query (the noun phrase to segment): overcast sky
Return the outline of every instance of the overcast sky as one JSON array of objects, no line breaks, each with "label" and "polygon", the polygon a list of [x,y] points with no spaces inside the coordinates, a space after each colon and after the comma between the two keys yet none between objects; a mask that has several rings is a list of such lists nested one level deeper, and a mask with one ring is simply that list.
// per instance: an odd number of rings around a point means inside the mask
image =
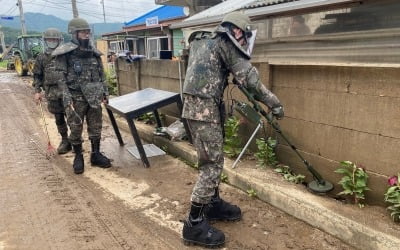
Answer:
[{"label": "overcast sky", "polygon": [[[160,7],[160,5],[156,5],[154,0],[104,0],[105,13],[106,23],[115,22],[127,22],[146,13],[151,10]],[[24,13],[31,12],[53,15],[65,20],[70,20],[72,17],[72,5],[70,0],[21,0]],[[79,16],[91,23],[99,23],[104,21],[103,14],[102,0],[76,0],[78,8]],[[14,16],[19,15],[19,8],[16,6],[17,0],[0,0],[0,16]]]}]

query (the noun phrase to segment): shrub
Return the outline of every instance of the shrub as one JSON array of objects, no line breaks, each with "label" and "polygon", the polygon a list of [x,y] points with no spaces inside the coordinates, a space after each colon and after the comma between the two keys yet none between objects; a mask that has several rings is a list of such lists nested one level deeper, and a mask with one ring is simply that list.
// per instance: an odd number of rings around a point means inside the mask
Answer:
[{"label": "shrub", "polygon": [[385,202],[387,202],[391,204],[387,209],[391,211],[391,217],[395,222],[399,222],[400,220],[400,185],[398,179],[400,174],[396,175],[398,176],[393,176],[388,179],[389,188],[388,188],[386,194],[385,192],[384,198]]},{"label": "shrub", "polygon": [[259,139],[256,139],[256,143],[258,150],[258,152],[254,154],[257,160],[257,166],[262,167],[266,167],[267,165],[275,167],[276,166],[278,162],[276,158],[275,149],[277,144],[276,140],[270,137],[266,138],[268,139],[263,138]]},{"label": "shrub", "polygon": [[238,156],[241,151],[242,148],[240,147],[241,143],[241,140],[238,134],[239,129],[240,121],[237,117],[233,116],[230,116],[226,121],[224,125],[225,132],[225,136],[223,150],[228,156],[232,158]]},{"label": "shrub", "polygon": [[335,170],[335,172],[344,175],[338,184],[340,184],[344,190],[337,195],[349,195],[353,196],[354,203],[359,205],[359,207],[363,207],[364,205],[361,200],[365,200],[365,196],[364,192],[370,190],[367,185],[368,176],[364,169],[349,161],[343,161],[339,163],[342,167]]},{"label": "shrub", "polygon": [[302,183],[304,181],[305,177],[304,175],[298,174],[298,175],[293,173],[289,166],[281,165],[283,166],[276,167],[274,171],[282,175],[284,179],[290,182],[292,182],[296,184]]},{"label": "shrub", "polygon": [[118,93],[117,80],[114,72],[114,75],[112,72],[108,71],[105,73],[106,77],[106,81],[108,89],[110,95],[117,95]]}]

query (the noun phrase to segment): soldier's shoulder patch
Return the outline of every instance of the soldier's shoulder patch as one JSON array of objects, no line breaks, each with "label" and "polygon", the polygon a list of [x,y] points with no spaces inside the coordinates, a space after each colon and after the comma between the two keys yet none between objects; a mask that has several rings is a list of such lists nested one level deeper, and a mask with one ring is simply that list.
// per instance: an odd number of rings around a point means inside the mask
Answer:
[{"label": "soldier's shoulder patch", "polygon": [[52,56],[57,56],[65,54],[78,48],[78,45],[75,44],[71,42],[67,42],[69,43],[65,43],[56,48],[52,53]]}]

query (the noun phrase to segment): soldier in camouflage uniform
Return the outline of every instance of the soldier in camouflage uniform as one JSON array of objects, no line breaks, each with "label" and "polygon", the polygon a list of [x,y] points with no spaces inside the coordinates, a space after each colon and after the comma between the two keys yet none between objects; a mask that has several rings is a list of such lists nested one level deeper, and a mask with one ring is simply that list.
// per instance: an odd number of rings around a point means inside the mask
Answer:
[{"label": "soldier in camouflage uniform", "polygon": [[191,198],[192,203],[188,218],[184,223],[182,234],[184,242],[209,247],[224,245],[225,237],[223,232],[209,225],[208,220],[226,220],[231,221],[240,220],[242,215],[240,208],[225,201],[220,198],[218,188],[224,163],[223,150],[223,118],[221,118],[221,105],[223,101],[223,92],[227,85],[227,77],[232,74],[235,84],[239,84],[253,94],[257,100],[268,106],[276,117],[280,119],[284,116],[283,108],[277,97],[262,84],[257,69],[249,62],[252,45],[250,38],[252,34],[249,17],[239,12],[233,12],[226,15],[221,23],[216,29],[214,33],[204,32],[194,32],[189,39],[190,43],[189,61],[183,89],[184,97],[184,104],[182,117],[187,119],[193,138],[193,143],[197,151],[198,158],[199,176],[198,180],[194,187]]},{"label": "soldier in camouflage uniform", "polygon": [[69,139],[72,144],[75,154],[73,165],[74,174],[80,174],[84,172],[84,161],[82,153],[82,141],[83,122],[86,119],[89,138],[91,142],[91,155],[90,160],[92,165],[107,168],[111,166],[110,160],[100,152],[100,144],[102,125],[102,111],[101,102],[107,103],[108,99],[108,90],[105,79],[102,63],[100,58],[101,54],[99,51],[91,46],[90,36],[91,32],[89,25],[86,20],[79,18],[73,18],[68,25],[68,31],[72,36],[71,42],[66,43],[56,49],[52,54],[56,59],[56,70],[59,75],[59,85],[63,92],[63,104],[66,109],[67,121],[71,131]]},{"label": "soldier in camouflage uniform", "polygon": [[62,93],[58,87],[57,80],[57,76],[54,72],[54,59],[51,54],[62,42],[63,38],[61,32],[54,28],[48,28],[43,34],[43,36],[45,51],[37,57],[33,70],[33,76],[34,78],[33,85],[35,89],[35,94],[34,98],[36,102],[42,101],[42,90],[44,90],[46,98],[48,102],[48,110],[54,115],[58,131],[62,138],[61,142],[57,149],[58,154],[64,154],[68,152],[72,149],[71,145],[68,139],[68,128],[65,119],[65,114],[62,99]]}]

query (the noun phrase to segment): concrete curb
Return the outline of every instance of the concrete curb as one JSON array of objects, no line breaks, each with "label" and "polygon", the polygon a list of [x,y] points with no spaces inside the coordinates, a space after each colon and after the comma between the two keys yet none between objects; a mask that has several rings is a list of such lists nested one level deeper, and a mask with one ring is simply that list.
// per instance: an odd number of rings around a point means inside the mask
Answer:
[{"label": "concrete curb", "polygon": [[[302,185],[296,185],[285,181],[270,169],[264,170],[257,169],[252,166],[239,163],[235,169],[231,168],[233,161],[229,159],[225,159],[224,173],[227,175],[229,184],[246,192],[250,188],[256,191],[258,198],[301,220],[338,238],[350,245],[356,248],[365,250],[369,249],[373,250],[380,249],[397,249],[400,245],[400,231],[397,226],[387,218],[390,214],[368,214],[354,205],[346,205],[329,197],[316,195],[311,193]],[[145,141],[156,145],[161,148],[165,149],[171,154],[191,163],[196,162],[196,153],[193,147],[186,142],[181,142],[171,141],[165,138],[153,135],[154,127],[141,123],[135,123],[140,136]],[[126,131],[130,131],[125,120],[116,117],[119,128]],[[103,114],[108,117],[106,113]]]}]

